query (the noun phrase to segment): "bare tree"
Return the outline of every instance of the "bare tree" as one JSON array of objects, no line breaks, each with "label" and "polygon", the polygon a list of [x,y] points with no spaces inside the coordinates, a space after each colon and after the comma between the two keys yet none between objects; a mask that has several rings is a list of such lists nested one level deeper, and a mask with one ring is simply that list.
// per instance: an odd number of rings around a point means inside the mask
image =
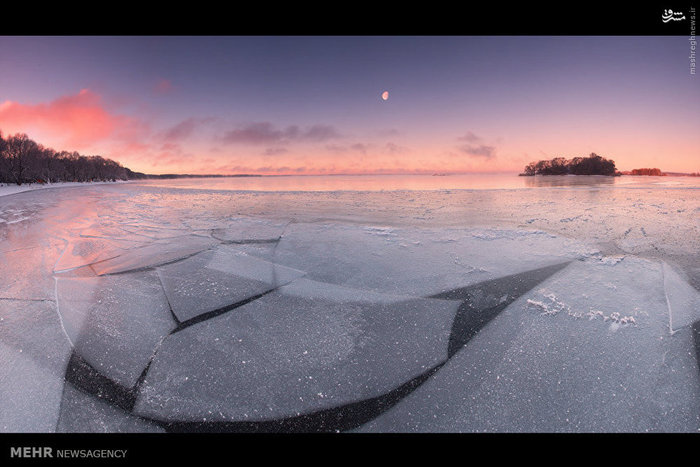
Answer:
[{"label": "bare tree", "polygon": [[5,138],[0,131],[0,182],[20,184],[30,182],[41,182],[74,181],[78,182],[128,180],[130,171],[117,162],[98,155],[90,156],[84,156],[76,152],[61,151],[57,152],[50,148],[46,148],[30,139],[26,134],[18,134]]},{"label": "bare tree", "polygon": [[9,182],[9,164],[7,163],[6,152],[6,148],[7,144],[0,130],[0,183],[5,183]]},{"label": "bare tree", "polygon": [[37,144],[25,134],[17,134],[7,139],[5,151],[7,162],[9,166],[9,175],[14,183],[21,185],[25,180],[25,173],[28,167],[30,157],[37,148]]}]

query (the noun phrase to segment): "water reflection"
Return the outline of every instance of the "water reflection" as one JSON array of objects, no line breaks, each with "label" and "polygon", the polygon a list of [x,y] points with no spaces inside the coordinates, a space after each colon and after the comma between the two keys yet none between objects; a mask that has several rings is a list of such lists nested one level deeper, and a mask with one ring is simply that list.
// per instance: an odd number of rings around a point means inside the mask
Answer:
[{"label": "water reflection", "polygon": [[468,189],[511,189],[524,187],[523,178],[511,173],[501,174],[471,174],[435,175],[330,175],[239,177],[164,180],[148,180],[137,183],[155,186],[173,188],[237,191],[376,191]]},{"label": "water reflection", "polygon": [[696,187],[700,184],[700,177],[598,176],[600,175],[551,175],[519,176],[515,173],[498,173],[492,174],[412,175],[317,175],[198,178],[150,180],[137,181],[132,183],[153,187],[162,187],[193,190],[220,191],[295,192],[336,192],[345,191],[368,192],[393,191],[484,190],[561,187],[610,187],[614,186],[637,187],[643,186]]},{"label": "water reflection", "polygon": [[613,185],[618,181],[619,177],[615,177],[599,175],[536,175],[534,176],[525,176],[521,177],[524,181],[525,187],[559,187],[582,186],[593,186],[600,185],[609,186]]}]

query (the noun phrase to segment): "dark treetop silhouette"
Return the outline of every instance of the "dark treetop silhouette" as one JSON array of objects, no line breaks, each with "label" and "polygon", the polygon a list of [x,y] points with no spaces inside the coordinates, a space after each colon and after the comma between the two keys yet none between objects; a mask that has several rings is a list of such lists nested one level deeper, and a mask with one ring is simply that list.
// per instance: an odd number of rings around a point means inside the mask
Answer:
[{"label": "dark treetop silhouette", "polygon": [[31,139],[25,134],[16,134],[5,138],[0,131],[0,183],[44,183],[72,181],[79,182],[128,180],[128,170],[117,162],[97,155],[89,156],[80,155],[78,152],[58,151],[42,146]]}]

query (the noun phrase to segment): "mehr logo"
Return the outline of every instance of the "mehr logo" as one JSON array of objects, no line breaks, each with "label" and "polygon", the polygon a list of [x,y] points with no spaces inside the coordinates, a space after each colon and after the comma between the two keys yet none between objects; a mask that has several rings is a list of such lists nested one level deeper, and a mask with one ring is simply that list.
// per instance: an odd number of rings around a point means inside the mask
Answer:
[{"label": "mehr logo", "polygon": [[669,9],[665,9],[663,14],[662,15],[662,20],[664,23],[668,23],[670,21],[679,21],[684,20],[686,19],[683,12],[674,12],[673,10]]},{"label": "mehr logo", "polygon": [[53,458],[53,449],[50,447],[11,447],[10,452],[10,457],[31,458]]},{"label": "mehr logo", "polygon": [[10,447],[10,458],[102,458],[126,458],[127,454],[127,449],[59,449],[55,450],[50,447]]}]

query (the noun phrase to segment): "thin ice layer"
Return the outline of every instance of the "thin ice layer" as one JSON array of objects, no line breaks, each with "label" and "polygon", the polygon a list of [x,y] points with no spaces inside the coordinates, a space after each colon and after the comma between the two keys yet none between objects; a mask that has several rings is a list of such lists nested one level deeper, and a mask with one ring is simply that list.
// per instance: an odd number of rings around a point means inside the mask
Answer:
[{"label": "thin ice layer", "polygon": [[290,282],[304,273],[250,256],[233,248],[224,246],[211,251],[159,268],[158,272],[171,307],[178,320],[183,322],[205,313],[220,309],[240,302]]},{"label": "thin ice layer", "polygon": [[573,263],[569,268],[534,289],[508,307],[462,349],[430,380],[387,412],[362,427],[359,431],[394,432],[654,432],[696,431],[700,426],[700,384],[691,329],[686,327],[671,335],[668,324],[669,315],[664,295],[662,269],[659,263],[628,257],[611,261],[604,258]]},{"label": "thin ice layer", "polygon": [[59,311],[65,328],[78,354],[96,370],[117,383],[127,388],[133,387],[162,339],[176,327],[155,271],[147,271],[122,275],[87,278],[74,277],[68,278],[58,277],[56,286]]},{"label": "thin ice layer", "polygon": [[162,345],[147,374],[135,407],[135,413],[158,420],[237,421],[268,420],[291,417],[382,395],[446,360],[450,330],[459,302],[373,294],[303,279],[299,280],[233,311],[187,328],[169,337]]},{"label": "thin ice layer", "polygon": [[130,249],[118,257],[94,263],[92,267],[98,275],[114,274],[145,269],[165,264],[186,258],[209,248],[219,242],[210,238],[190,235],[164,242],[156,242],[144,247]]}]

